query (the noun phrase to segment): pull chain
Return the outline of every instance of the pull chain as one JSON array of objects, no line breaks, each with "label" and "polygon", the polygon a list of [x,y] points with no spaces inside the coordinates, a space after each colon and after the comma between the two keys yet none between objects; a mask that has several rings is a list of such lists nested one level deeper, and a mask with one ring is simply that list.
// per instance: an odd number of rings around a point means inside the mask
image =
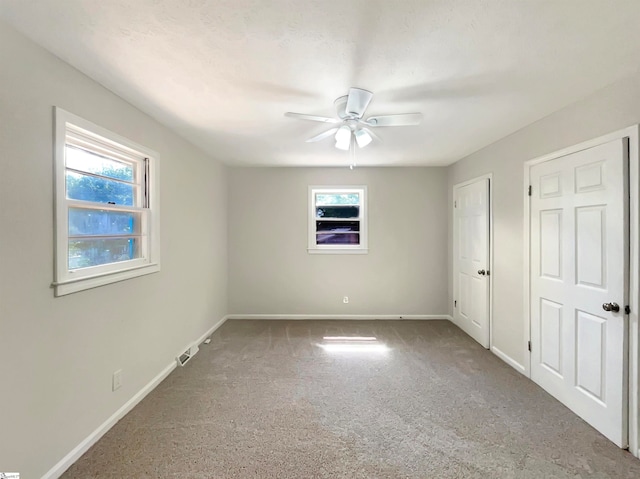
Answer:
[{"label": "pull chain", "polygon": [[353,131],[350,138],[350,153],[351,159],[350,170],[353,170],[356,165],[355,158],[355,137],[353,133]]}]

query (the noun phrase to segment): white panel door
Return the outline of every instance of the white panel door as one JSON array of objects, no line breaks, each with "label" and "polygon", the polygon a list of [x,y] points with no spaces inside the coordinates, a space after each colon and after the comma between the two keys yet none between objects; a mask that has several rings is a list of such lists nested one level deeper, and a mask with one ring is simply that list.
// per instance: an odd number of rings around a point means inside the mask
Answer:
[{"label": "white panel door", "polygon": [[627,330],[625,308],[627,303],[628,207],[628,190],[626,185],[628,158],[627,139],[621,139],[533,166],[530,171],[532,190],[530,209],[530,257],[531,359],[531,378],[620,447],[627,446]]},{"label": "white panel door", "polygon": [[454,322],[462,329],[484,347],[488,349],[490,344],[489,309],[489,195],[489,179],[484,179],[455,189],[454,204]]}]

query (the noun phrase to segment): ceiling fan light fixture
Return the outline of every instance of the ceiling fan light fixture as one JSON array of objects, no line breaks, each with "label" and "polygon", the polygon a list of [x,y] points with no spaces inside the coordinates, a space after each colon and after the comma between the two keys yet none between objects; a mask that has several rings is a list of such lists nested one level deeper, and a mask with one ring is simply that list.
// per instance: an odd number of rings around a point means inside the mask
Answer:
[{"label": "ceiling fan light fixture", "polygon": [[382,141],[373,130],[379,127],[390,127],[413,126],[419,125],[422,120],[422,113],[411,113],[384,115],[369,117],[365,120],[363,117],[373,97],[373,93],[367,90],[351,87],[347,95],[340,96],[333,102],[338,118],[334,118],[300,113],[286,112],[284,116],[300,119],[335,124],[336,126],[305,141],[312,143],[325,139],[334,134],[336,148],[346,151],[355,148],[355,143],[362,149],[374,140]]},{"label": "ceiling fan light fixture", "polygon": [[359,148],[363,148],[370,144],[372,140],[372,136],[366,131],[361,129],[355,132],[355,138]]},{"label": "ceiling fan light fixture", "polygon": [[351,139],[352,130],[346,125],[342,125],[338,130],[335,135],[336,144],[336,148],[343,150],[349,150]]},{"label": "ceiling fan light fixture", "polygon": [[344,151],[348,151],[350,148],[350,140],[348,139],[345,141],[336,141],[335,146],[336,148]]}]

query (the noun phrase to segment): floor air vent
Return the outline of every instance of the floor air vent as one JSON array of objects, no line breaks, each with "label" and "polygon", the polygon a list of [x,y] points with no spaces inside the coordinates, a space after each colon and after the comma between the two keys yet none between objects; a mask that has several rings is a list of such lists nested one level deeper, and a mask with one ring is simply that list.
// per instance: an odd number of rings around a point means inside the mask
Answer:
[{"label": "floor air vent", "polygon": [[176,358],[177,362],[179,366],[184,366],[199,350],[198,346],[194,344],[194,345],[191,346]]}]

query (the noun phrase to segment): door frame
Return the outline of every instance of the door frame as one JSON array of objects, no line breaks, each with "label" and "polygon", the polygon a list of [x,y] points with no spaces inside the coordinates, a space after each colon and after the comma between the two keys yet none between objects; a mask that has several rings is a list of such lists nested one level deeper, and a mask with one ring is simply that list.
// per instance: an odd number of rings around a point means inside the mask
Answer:
[{"label": "door frame", "polygon": [[528,194],[531,168],[535,165],[556,159],[612,141],[625,138],[629,138],[629,166],[628,171],[629,191],[629,262],[628,266],[629,280],[629,305],[632,311],[628,316],[628,335],[629,341],[627,362],[629,395],[628,400],[628,415],[629,451],[635,456],[640,458],[640,416],[638,411],[640,392],[640,340],[639,321],[640,293],[639,289],[640,281],[640,210],[639,206],[640,186],[639,168],[640,164],[640,150],[639,145],[640,125],[635,125],[524,162],[524,233],[523,237],[524,249],[524,303],[523,316],[525,320],[525,334],[523,340],[523,346],[525,357],[525,375],[531,379],[531,352],[527,349],[531,336],[530,297],[530,264],[531,260],[530,239],[530,216],[531,198]]},{"label": "door frame", "polygon": [[[452,249],[455,248],[458,233],[455,218],[455,203],[457,190],[461,188],[483,180],[488,180],[489,184],[488,191],[489,195],[488,202],[488,222],[489,232],[488,255],[489,259],[487,268],[490,272],[488,277],[489,283],[489,301],[488,316],[489,338],[489,350],[495,353],[493,345],[493,279],[494,275],[493,262],[494,243],[493,224],[493,174],[489,173],[455,184],[452,189],[452,218]],[[455,279],[456,266],[455,251],[452,250],[452,269],[453,273],[452,282],[452,288],[454,300],[458,297],[457,283]],[[457,325],[455,319],[456,313],[454,305],[452,312],[452,317],[453,323]]]}]

